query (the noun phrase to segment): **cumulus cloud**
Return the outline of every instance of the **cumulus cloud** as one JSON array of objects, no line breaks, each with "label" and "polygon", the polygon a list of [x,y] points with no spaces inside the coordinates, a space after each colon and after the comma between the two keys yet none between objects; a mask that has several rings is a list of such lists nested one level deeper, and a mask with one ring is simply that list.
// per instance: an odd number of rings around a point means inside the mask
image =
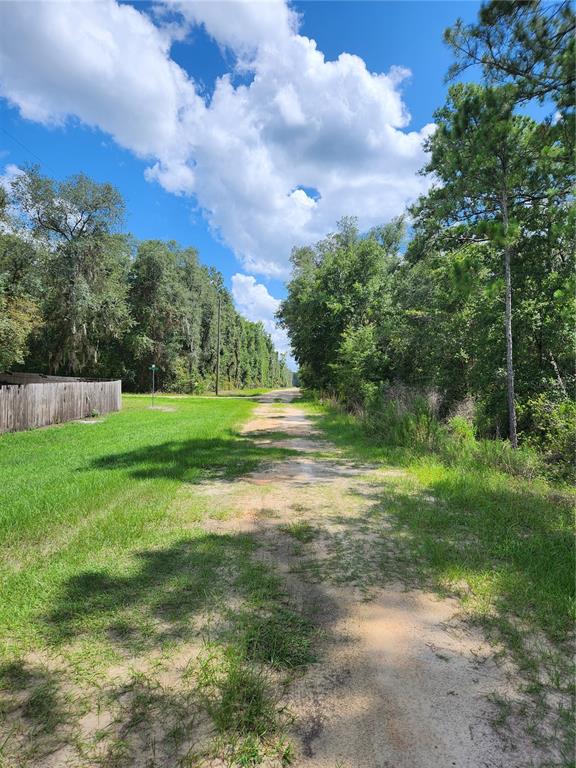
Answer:
[{"label": "cumulus cloud", "polygon": [[[299,17],[284,0],[169,1],[156,5],[153,13],[111,0],[88,2],[65,0],[56,2],[13,2],[3,4],[0,34],[0,93],[21,111],[22,117],[49,125],[63,125],[72,118],[101,129],[147,162],[146,177],[170,192],[194,196],[212,228],[235,253],[246,272],[267,276],[287,277],[290,247],[322,238],[342,215],[358,215],[361,227],[369,227],[398,214],[425,189],[426,181],[415,173],[425,162],[422,142],[433,126],[409,131],[410,117],[400,89],[409,71],[399,65],[384,73],[370,72],[362,58],[344,51],[336,60],[327,60],[314,41],[298,33]],[[232,72],[218,79],[210,99],[195,86],[193,64],[188,73],[171,58],[171,42],[186,39],[187,31],[199,26],[233,57]],[[314,200],[305,190],[317,190]]]},{"label": "cumulus cloud", "polygon": [[[174,193],[195,195],[210,224],[236,253],[245,268],[267,276],[286,276],[290,247],[323,236],[341,215],[358,214],[362,225],[369,226],[395,215],[424,189],[424,181],[414,173],[423,163],[422,140],[431,128],[408,132],[409,116],[399,89],[409,72],[398,65],[386,73],[371,73],[360,57],[344,52],[334,61],[327,61],[314,41],[298,34],[298,17],[283,0],[192,1],[164,3],[182,22],[161,24],[162,15],[152,18],[134,7],[113,1],[73,2],[30,2],[5,5],[0,42],[0,91],[27,119],[60,126],[72,117],[110,133],[118,143],[151,161],[145,175]],[[186,72],[170,58],[170,44],[193,25],[202,25],[218,44],[234,53],[236,68],[254,75],[251,83],[236,85],[230,74],[219,79],[209,102],[196,91],[192,72]],[[320,199],[312,200],[299,187],[314,187]]]},{"label": "cumulus cloud", "polygon": [[261,322],[271,336],[277,350],[286,355],[290,366],[295,367],[294,362],[290,355],[290,347],[289,340],[285,331],[276,325],[275,314],[279,307],[280,301],[271,295],[265,285],[257,282],[254,276],[238,273],[232,276],[232,293],[234,301],[238,309],[246,318],[255,322]]},{"label": "cumulus cloud", "polygon": [[119,5],[113,0],[101,2],[17,2],[3,3],[0,33],[0,93],[17,107],[24,118],[51,125],[63,125],[71,116],[111,134],[118,143],[143,157],[159,157],[167,153],[185,163],[189,158],[188,148],[184,148],[184,125],[188,116],[203,108],[203,101],[197,94],[192,79],[170,58],[171,28],[158,27],[144,14],[128,5]]}]

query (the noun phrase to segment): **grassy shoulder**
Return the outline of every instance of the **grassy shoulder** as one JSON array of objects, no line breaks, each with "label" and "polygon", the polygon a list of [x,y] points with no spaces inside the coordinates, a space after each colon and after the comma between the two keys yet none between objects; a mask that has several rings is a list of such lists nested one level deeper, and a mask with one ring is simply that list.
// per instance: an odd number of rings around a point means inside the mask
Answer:
[{"label": "grassy shoulder", "polygon": [[[368,432],[360,420],[332,406],[309,402],[304,405],[343,457],[383,467],[382,478],[374,497],[378,501],[372,511],[370,525],[382,527],[380,549],[373,553],[364,579],[377,584],[376,571],[382,580],[399,577],[414,586],[427,587],[459,597],[469,619],[481,624],[491,638],[512,654],[526,681],[524,709],[532,720],[535,733],[549,716],[553,722],[550,728],[560,729],[567,754],[571,752],[573,708],[565,706],[574,693],[572,660],[575,607],[574,584],[574,505],[576,497],[572,489],[536,477],[527,479],[458,452],[457,441],[446,451],[418,450],[386,444],[382,439]],[[340,541],[334,556],[342,562],[345,558]],[[513,711],[510,702],[503,702],[503,711]]]},{"label": "grassy shoulder", "polygon": [[[156,398],[154,410],[147,399],[125,395],[122,412],[97,419],[0,437],[0,560],[2,593],[0,601],[0,732],[0,767],[37,765],[50,754],[76,765],[117,767],[133,765],[194,765],[202,759],[222,758],[229,765],[252,765],[270,755],[280,766],[289,760],[291,748],[283,735],[286,724],[278,693],[282,679],[310,661],[312,629],[291,607],[277,575],[255,558],[257,543],[247,535],[216,535],[203,524],[208,503],[200,484],[226,482],[255,468],[261,461],[285,457],[287,451],[259,447],[239,434],[237,427],[250,415],[255,403],[240,399]],[[211,514],[226,516],[228,510],[216,508]]]}]

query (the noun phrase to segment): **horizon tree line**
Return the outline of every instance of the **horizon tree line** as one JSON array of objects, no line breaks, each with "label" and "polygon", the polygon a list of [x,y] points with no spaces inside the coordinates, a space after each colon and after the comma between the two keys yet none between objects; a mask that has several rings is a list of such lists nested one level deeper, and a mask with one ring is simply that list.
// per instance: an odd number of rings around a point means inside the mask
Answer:
[{"label": "horizon tree line", "polygon": [[157,365],[160,387],[170,391],[191,392],[214,388],[217,352],[216,326],[218,302],[221,306],[220,388],[289,386],[293,377],[283,356],[278,354],[262,324],[247,320],[236,311],[220,271],[200,264],[196,248],[184,248],[174,241],[138,240],[121,230],[126,207],[120,193],[111,184],[95,182],[82,173],[60,182],[44,176],[35,165],[15,177],[8,190],[0,191],[0,370],[15,369],[66,375],[122,378],[126,390],[143,391],[149,387],[151,364]]}]

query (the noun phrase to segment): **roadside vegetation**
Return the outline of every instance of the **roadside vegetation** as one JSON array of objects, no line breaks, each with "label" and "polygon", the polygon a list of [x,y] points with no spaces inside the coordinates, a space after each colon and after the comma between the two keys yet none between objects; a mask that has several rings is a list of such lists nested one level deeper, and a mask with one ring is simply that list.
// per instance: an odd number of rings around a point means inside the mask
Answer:
[{"label": "roadside vegetation", "polygon": [[[475,459],[516,463],[539,461],[549,477],[564,481],[575,478],[576,432],[574,329],[576,323],[573,185],[574,181],[574,14],[570,3],[490,3],[483,7],[477,24],[467,26],[459,22],[445,33],[455,57],[450,80],[474,65],[484,74],[481,83],[452,82],[445,105],[435,112],[436,131],[428,139],[429,162],[422,171],[430,179],[430,191],[411,208],[408,215],[362,234],[353,218],[342,219],[336,232],[313,245],[293,249],[293,276],[277,317],[290,335],[302,385],[338,398],[352,412],[360,412],[385,441],[441,443],[439,421],[461,433],[461,450],[476,453]],[[513,457],[507,447],[524,449],[524,456]],[[538,120],[526,116],[538,107],[544,116]],[[475,443],[475,438],[493,438],[495,444]],[[412,227],[407,242],[406,223]]]}]

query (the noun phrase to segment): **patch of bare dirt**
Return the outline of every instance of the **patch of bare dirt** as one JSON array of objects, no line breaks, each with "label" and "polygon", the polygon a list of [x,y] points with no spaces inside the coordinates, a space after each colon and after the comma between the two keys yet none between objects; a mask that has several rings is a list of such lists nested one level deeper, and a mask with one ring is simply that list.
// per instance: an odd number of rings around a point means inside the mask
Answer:
[{"label": "patch of bare dirt", "polygon": [[150,406],[149,405],[148,410],[153,410],[167,413],[171,412],[175,412],[178,410],[174,407],[170,406]]}]

